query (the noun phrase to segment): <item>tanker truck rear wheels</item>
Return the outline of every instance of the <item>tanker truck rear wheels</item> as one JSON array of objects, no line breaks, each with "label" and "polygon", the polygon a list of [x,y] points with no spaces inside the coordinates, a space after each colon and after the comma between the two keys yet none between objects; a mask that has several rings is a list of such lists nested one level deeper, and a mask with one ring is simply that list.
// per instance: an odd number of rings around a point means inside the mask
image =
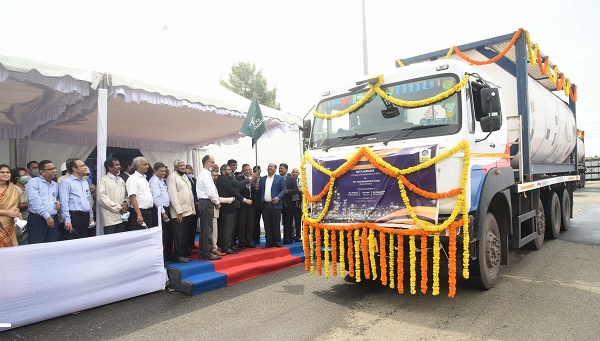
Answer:
[{"label": "tanker truck rear wheels", "polygon": [[548,238],[553,239],[557,239],[559,236],[562,222],[561,217],[561,203],[558,196],[553,190],[552,192],[546,193],[545,198],[544,204],[546,221],[546,234]]},{"label": "tanker truck rear wheels", "polygon": [[485,218],[483,225],[482,237],[478,244],[477,251],[477,259],[471,262],[471,266],[472,272],[469,281],[470,286],[479,289],[491,289],[495,284],[499,275],[501,256],[501,243],[499,226],[494,215],[488,212]]},{"label": "tanker truck rear wheels", "polygon": [[537,238],[536,238],[527,244],[527,247],[534,250],[540,250],[543,246],[544,241],[547,229],[546,220],[543,203],[540,197],[539,201],[537,213]]},{"label": "tanker truck rear wheels", "polygon": [[560,200],[561,204],[561,230],[565,231],[569,230],[571,221],[572,205],[571,197],[567,188],[564,188],[562,192]]}]

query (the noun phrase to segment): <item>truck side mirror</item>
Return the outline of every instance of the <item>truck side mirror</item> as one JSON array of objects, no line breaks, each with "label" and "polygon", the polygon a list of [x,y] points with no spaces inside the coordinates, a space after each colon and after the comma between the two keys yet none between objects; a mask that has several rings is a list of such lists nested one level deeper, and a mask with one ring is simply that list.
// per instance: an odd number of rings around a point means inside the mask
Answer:
[{"label": "truck side mirror", "polygon": [[487,116],[480,118],[480,125],[483,132],[490,132],[497,131],[500,129],[501,125],[501,116],[497,115],[492,115],[494,116]]},{"label": "truck side mirror", "polygon": [[303,138],[308,138],[310,137],[311,127],[311,120],[309,119],[307,119],[303,121],[302,134],[303,132]]},{"label": "truck side mirror", "polygon": [[500,100],[498,94],[499,93],[498,88],[482,88],[480,92],[481,96],[481,105],[483,114],[495,113],[499,113],[501,109]]}]

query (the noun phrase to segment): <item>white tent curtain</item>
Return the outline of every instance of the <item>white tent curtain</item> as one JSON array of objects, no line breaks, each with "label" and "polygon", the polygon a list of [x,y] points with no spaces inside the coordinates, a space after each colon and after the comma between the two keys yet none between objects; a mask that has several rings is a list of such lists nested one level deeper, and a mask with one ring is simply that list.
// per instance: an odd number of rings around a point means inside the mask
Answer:
[{"label": "white tent curtain", "polygon": [[172,172],[173,169],[173,162],[177,159],[183,160],[187,164],[192,164],[192,158],[191,151],[172,152],[141,149],[139,150],[148,161],[151,168],[157,162],[161,162],[165,164]]},{"label": "white tent curtain", "polygon": [[96,146],[81,145],[53,142],[33,140],[29,140],[27,148],[27,160],[30,161],[32,160],[39,161],[46,159],[52,161],[57,168],[69,158],[78,158],[84,160],[86,159]]}]

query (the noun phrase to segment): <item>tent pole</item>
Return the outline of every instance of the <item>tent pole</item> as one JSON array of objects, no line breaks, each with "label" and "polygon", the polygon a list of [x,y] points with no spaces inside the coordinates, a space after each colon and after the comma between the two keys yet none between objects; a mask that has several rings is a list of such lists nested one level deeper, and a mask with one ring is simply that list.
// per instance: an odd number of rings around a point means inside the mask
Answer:
[{"label": "tent pole", "polygon": [[[97,134],[96,177],[96,183],[98,184],[101,177],[105,175],[104,162],[106,161],[107,149],[107,116],[108,94],[106,88],[98,88],[98,103]],[[96,200],[96,235],[104,235],[104,226],[101,220],[100,209],[100,200]]]}]

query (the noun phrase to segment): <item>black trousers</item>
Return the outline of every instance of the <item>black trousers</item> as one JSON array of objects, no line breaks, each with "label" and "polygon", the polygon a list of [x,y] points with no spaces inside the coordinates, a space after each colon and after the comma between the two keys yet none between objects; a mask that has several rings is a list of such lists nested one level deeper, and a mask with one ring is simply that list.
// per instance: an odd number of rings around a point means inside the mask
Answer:
[{"label": "black trousers", "polygon": [[222,210],[219,214],[218,221],[219,228],[218,233],[218,238],[220,242],[217,243],[221,248],[223,252],[231,248],[232,244],[232,237],[234,229],[234,217],[235,217],[234,213],[223,213]]},{"label": "black trousers", "polygon": [[214,206],[212,202],[208,199],[200,199],[197,204],[197,214],[199,215],[201,232],[200,233],[200,248],[199,255],[203,258],[208,258],[212,253],[212,236],[213,228],[214,210]]},{"label": "black trousers", "polygon": [[[166,258],[168,259],[172,258],[173,254],[174,244],[174,235],[172,221],[173,223],[173,218],[170,214],[170,207],[164,207],[165,212],[171,221],[168,222],[162,221],[162,227],[163,247],[163,251]],[[158,209],[156,209],[156,218],[154,218],[156,221],[156,225],[152,225],[157,227],[158,223]]]},{"label": "black trousers", "polygon": [[186,257],[188,247],[188,243],[189,237],[188,238],[189,231],[189,227],[193,222],[193,216],[192,215],[183,217],[181,222],[178,222],[176,217],[170,221],[172,228],[174,243],[174,257]]},{"label": "black trousers", "polygon": [[252,242],[253,238],[254,227],[255,221],[255,209],[252,207],[245,208],[240,208],[238,212],[237,227],[237,232],[238,242],[241,244],[247,244]]},{"label": "black trousers", "polygon": [[152,211],[149,207],[149,209],[140,209],[141,215],[142,213],[143,220],[146,225],[146,227],[145,227],[141,225],[137,224],[137,215],[136,213],[132,208],[129,219],[130,225],[130,230],[138,230],[153,227],[152,222],[153,224],[152,217]]},{"label": "black trousers", "polygon": [[285,242],[290,242],[293,238],[293,214],[292,207],[286,207],[285,204],[282,210],[283,226],[283,236]]},{"label": "black trousers", "polygon": [[48,228],[47,224],[46,219],[39,215],[30,212],[27,222],[27,228],[29,236],[28,235],[29,244],[41,243],[58,241],[59,237],[59,228],[58,220],[56,215],[52,216],[54,223],[54,228]]},{"label": "black trousers", "polygon": [[294,220],[293,226],[295,227],[294,236],[297,240],[298,239],[302,238],[302,206],[301,202],[296,201],[293,206],[292,209],[293,220]]},{"label": "black trousers", "polygon": [[265,233],[266,243],[268,244],[277,242],[278,244],[281,240],[281,233],[280,229],[281,223],[281,209],[276,209],[272,203],[266,203],[265,201],[262,212],[265,229]]},{"label": "black trousers", "polygon": [[190,220],[193,221],[189,224],[188,239],[188,247],[191,248],[195,246],[195,239],[197,226],[198,214],[194,214],[190,216]]},{"label": "black trousers", "polygon": [[121,223],[104,227],[104,234],[110,234],[124,232],[125,230],[125,225],[127,225],[123,222]]},{"label": "black trousers", "polygon": [[70,233],[63,228],[61,231],[61,240],[68,240],[75,239],[84,238],[88,237],[88,230],[90,219],[89,212],[75,211],[69,211],[71,218],[71,224],[73,229]]},{"label": "black trousers", "polygon": [[262,209],[260,208],[255,208],[254,215],[254,223],[252,235],[252,240],[256,242],[260,242],[260,237],[261,231],[260,224],[262,213]]}]

